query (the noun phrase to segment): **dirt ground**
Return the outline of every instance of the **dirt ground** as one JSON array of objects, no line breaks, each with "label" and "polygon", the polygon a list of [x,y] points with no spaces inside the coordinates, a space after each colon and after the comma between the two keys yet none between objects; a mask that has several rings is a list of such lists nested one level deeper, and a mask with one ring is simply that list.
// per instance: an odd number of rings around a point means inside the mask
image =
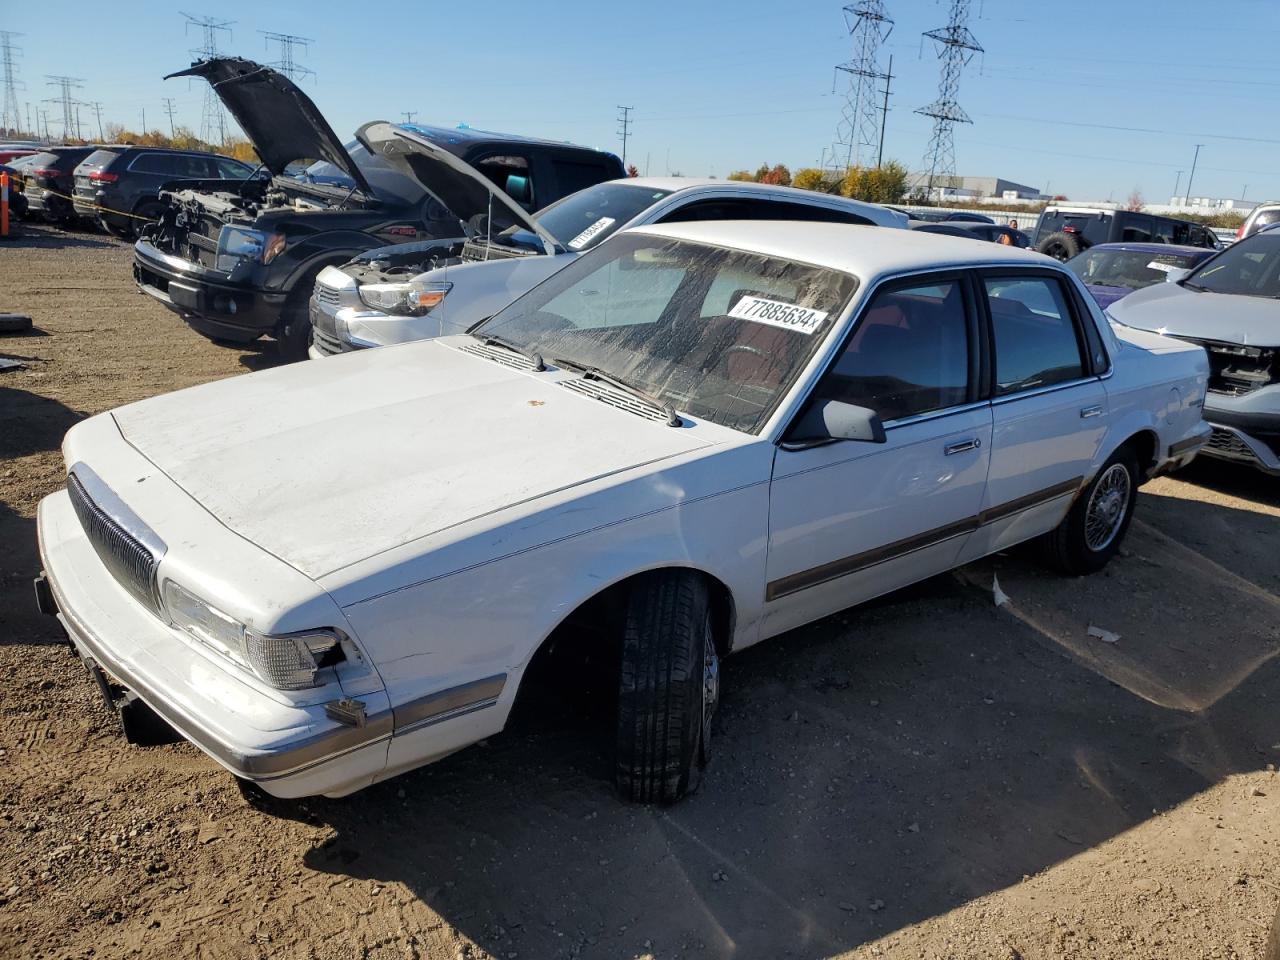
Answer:
[{"label": "dirt ground", "polygon": [[[209,344],[132,288],[128,247],[99,236],[44,231],[0,246],[0,307],[34,315],[35,335],[0,337],[0,355],[27,358],[27,369],[0,374],[0,957],[628,958],[1258,958],[1280,896],[1280,661],[1280,484],[1209,461],[1145,487],[1123,555],[1101,576],[1057,579],[1017,553],[992,559],[757,647],[727,661],[715,756],[699,793],[669,810],[626,806],[614,798],[598,728],[566,706],[438,764],[342,800],[248,801],[228,775],[188,744],[138,749],[124,743],[54,622],[33,612],[36,502],[61,484],[60,437],[76,419],[121,403],[263,366],[269,357]],[[1012,604],[997,610],[990,589],[995,574]],[[1090,625],[1120,634],[1115,644],[1088,637]]]}]

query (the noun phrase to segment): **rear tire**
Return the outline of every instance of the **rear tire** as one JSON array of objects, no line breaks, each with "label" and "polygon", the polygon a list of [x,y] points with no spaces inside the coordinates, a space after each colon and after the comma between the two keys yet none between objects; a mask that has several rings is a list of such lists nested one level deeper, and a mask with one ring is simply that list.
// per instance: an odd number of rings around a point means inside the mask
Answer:
[{"label": "rear tire", "polygon": [[712,634],[710,597],[705,579],[690,571],[655,571],[637,580],[628,596],[624,617],[617,722],[616,785],[623,798],[634,802],[670,804],[697,788],[707,757],[710,719],[718,700],[719,668]]},{"label": "rear tire", "polygon": [[1136,455],[1130,447],[1124,446],[1114,453],[1080,494],[1063,521],[1040,541],[1042,555],[1049,566],[1064,574],[1077,576],[1100,572],[1118,551],[1132,519],[1139,482],[1139,469]]},{"label": "rear tire", "polygon": [[1064,262],[1079,254],[1082,248],[1079,238],[1070,233],[1064,232],[1056,232],[1045,238],[1036,248],[1037,252],[1047,255]]}]

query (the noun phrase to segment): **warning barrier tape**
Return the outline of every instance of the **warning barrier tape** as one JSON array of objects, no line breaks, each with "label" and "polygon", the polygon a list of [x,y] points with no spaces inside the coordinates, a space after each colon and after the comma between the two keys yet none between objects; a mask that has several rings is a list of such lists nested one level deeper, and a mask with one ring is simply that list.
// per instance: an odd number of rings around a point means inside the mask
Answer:
[{"label": "warning barrier tape", "polygon": [[48,194],[69,200],[74,204],[89,207],[93,209],[108,212],[120,216],[147,222],[155,222],[154,218],[140,216],[90,202],[81,197],[69,195],[48,188],[36,187]]}]

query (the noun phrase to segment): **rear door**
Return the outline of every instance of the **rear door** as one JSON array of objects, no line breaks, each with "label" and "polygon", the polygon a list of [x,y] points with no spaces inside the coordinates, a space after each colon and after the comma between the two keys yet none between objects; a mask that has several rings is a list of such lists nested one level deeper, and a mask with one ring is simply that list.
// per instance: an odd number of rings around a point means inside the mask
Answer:
[{"label": "rear door", "polygon": [[1092,321],[1063,278],[1053,271],[994,268],[979,271],[977,287],[988,325],[993,360],[990,390],[993,421],[989,474],[978,530],[965,547],[961,560],[972,560],[1056,527],[1086,479],[1106,430],[1108,403],[1102,380],[1107,359],[1095,332],[1090,337],[1084,324]]},{"label": "rear door", "polygon": [[764,636],[772,635],[950,568],[976,525],[986,482],[991,444],[992,410],[980,396],[982,352],[974,289],[964,272],[919,275],[882,284],[866,299],[856,325],[811,394],[811,399],[833,399],[875,409],[885,424],[886,443],[844,441],[795,449],[784,442],[777,451],[771,490]]}]

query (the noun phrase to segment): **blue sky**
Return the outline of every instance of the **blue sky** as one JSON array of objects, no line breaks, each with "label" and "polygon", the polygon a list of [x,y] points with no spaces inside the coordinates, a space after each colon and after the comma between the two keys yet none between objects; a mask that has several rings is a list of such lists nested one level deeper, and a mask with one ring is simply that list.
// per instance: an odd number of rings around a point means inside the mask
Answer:
[{"label": "blue sky", "polygon": [[[541,135],[617,150],[617,105],[635,106],[628,160],[652,174],[718,175],[764,162],[814,166],[834,136],[842,97],[832,94],[833,66],[851,56],[840,3],[811,0],[716,2],[520,2],[254,2],[193,0],[182,9],[235,21],[222,49],[260,60],[276,59],[258,30],[300,34],[315,41],[298,59],[317,74],[301,83],[344,139],[365,119],[401,119],[401,111],[417,110],[416,121]],[[957,173],[1006,177],[1080,199],[1125,199],[1136,187],[1150,203],[1168,200],[1180,169],[1183,192],[1196,143],[1203,143],[1194,183],[1196,195],[1280,197],[1279,134],[1272,133],[1280,89],[1275,43],[1280,31],[1280,0],[1108,0],[1049,3],[1030,0],[974,0],[970,28],[986,49],[964,73],[958,100],[976,122],[956,131]],[[86,79],[81,98],[102,101],[104,119],[139,127],[142,108],[152,129],[166,128],[162,97],[175,98],[178,123],[199,129],[204,84],[160,77],[189,63],[197,39],[171,4],[144,2],[108,4],[64,0],[53,8],[36,4],[9,5],[4,26],[20,32],[19,101],[36,109],[53,93],[45,74],[68,74]],[[945,25],[949,4],[927,0],[885,0],[896,27],[884,50],[894,55],[895,80],[884,154],[919,169],[932,123],[912,111],[935,98],[939,66],[921,31]],[[55,133],[58,107],[45,103]]]}]

